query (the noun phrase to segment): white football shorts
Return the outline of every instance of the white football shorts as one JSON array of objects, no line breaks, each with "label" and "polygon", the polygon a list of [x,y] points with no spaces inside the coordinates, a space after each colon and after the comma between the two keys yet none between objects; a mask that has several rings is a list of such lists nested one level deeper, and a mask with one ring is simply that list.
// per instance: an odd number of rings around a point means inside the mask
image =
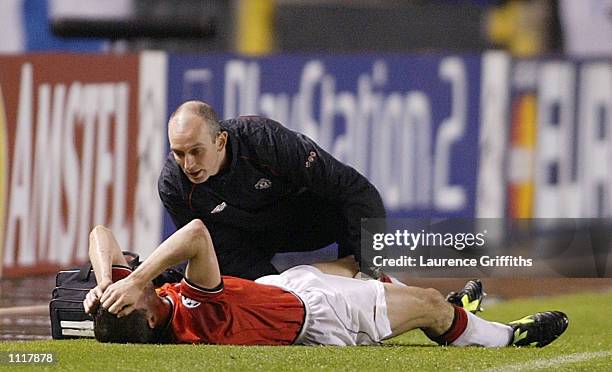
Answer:
[{"label": "white football shorts", "polygon": [[384,286],[381,282],[374,280],[367,281],[325,274],[315,267],[307,265],[300,265],[292,268],[278,275],[270,275],[259,278],[254,282],[277,286],[296,294],[305,304],[306,314],[304,326],[295,343],[305,345],[368,345],[377,344],[392,334],[388,317]]}]

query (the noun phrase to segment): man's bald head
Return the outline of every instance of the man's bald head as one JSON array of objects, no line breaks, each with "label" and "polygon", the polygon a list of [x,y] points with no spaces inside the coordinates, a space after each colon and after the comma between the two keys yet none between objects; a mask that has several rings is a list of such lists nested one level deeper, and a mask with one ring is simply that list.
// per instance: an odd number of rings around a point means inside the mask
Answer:
[{"label": "man's bald head", "polygon": [[220,131],[220,127],[218,117],[216,113],[212,107],[206,103],[201,101],[197,101],[188,101],[180,105],[171,116],[169,120],[169,126],[173,125],[177,125],[181,126],[185,125],[195,117],[199,118],[203,124],[207,126],[212,140],[214,141]]},{"label": "man's bald head", "polygon": [[175,160],[189,180],[195,184],[205,182],[209,177],[217,174],[226,165],[226,146],[228,138],[228,133],[221,130],[216,113],[208,104],[200,101],[189,101],[182,104],[170,117],[168,128],[168,140]]}]

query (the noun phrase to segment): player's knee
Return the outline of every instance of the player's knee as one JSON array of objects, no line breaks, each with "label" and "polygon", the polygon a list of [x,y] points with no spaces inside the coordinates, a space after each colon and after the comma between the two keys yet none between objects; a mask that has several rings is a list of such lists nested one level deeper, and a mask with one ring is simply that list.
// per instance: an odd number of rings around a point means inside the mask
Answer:
[{"label": "player's knee", "polygon": [[449,303],[445,299],[443,295],[437,290],[432,288],[428,288],[423,291],[425,295],[426,300],[428,304],[430,325],[432,328],[439,329],[443,328],[447,325],[449,313],[451,313]]},{"label": "player's knee", "polygon": [[433,310],[438,308],[448,306],[444,298],[441,293],[437,290],[433,288],[427,288],[422,290],[423,300],[427,303],[427,307]]},{"label": "player's knee", "polygon": [[444,306],[445,302],[444,298],[438,290],[431,288],[409,287],[393,287],[400,291],[401,298],[415,305],[426,314],[434,312],[437,307]]}]

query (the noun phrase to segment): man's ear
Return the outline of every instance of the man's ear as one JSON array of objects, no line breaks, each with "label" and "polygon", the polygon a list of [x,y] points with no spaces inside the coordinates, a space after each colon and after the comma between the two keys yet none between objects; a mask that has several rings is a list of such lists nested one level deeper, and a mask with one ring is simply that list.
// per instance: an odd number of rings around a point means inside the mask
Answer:
[{"label": "man's ear", "polygon": [[224,131],[218,134],[216,142],[217,147],[217,151],[222,151],[225,146],[227,142],[227,139],[228,135],[226,131]]},{"label": "man's ear", "polygon": [[149,314],[147,318],[148,323],[150,328],[153,329],[155,329],[157,324],[157,320],[154,314]]}]

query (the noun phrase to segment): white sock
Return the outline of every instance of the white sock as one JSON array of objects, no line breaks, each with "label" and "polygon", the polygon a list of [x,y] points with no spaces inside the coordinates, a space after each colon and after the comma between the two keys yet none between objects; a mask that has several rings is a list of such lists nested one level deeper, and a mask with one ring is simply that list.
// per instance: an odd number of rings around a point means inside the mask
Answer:
[{"label": "white sock", "polygon": [[513,332],[512,327],[496,322],[487,321],[467,311],[464,312],[467,314],[467,325],[464,331],[451,345],[458,346],[466,346],[475,345],[487,347],[503,347],[508,346],[513,336]]}]

